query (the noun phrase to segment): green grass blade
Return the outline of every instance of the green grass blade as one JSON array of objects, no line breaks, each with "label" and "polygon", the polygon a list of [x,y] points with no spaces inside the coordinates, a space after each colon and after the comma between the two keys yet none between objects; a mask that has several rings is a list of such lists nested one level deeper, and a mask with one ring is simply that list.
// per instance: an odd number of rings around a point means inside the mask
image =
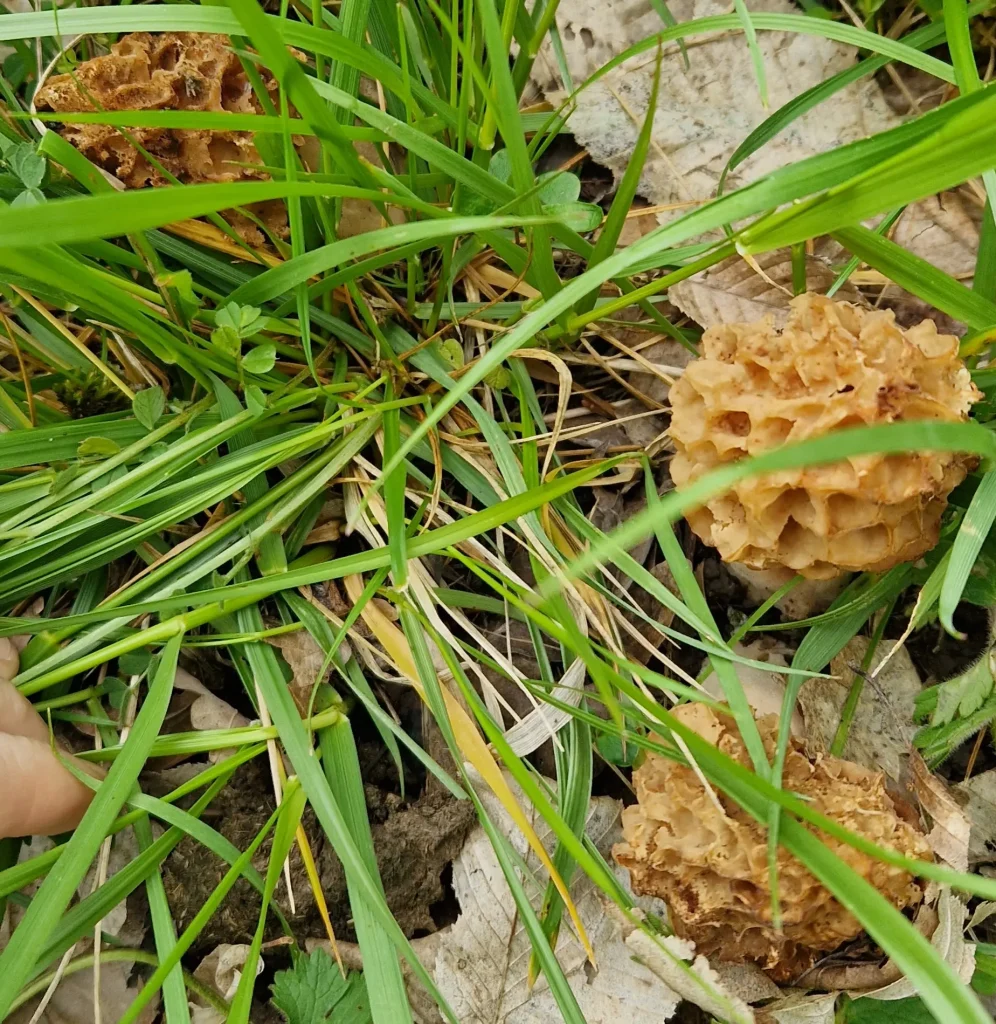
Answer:
[{"label": "green grass blade", "polygon": [[939,603],[940,620],[945,629],[954,636],[963,637],[954,627],[953,616],[980,551],[996,519],[996,472],[990,470],[982,478],[962,521],[950,552],[950,559],[941,589]]}]

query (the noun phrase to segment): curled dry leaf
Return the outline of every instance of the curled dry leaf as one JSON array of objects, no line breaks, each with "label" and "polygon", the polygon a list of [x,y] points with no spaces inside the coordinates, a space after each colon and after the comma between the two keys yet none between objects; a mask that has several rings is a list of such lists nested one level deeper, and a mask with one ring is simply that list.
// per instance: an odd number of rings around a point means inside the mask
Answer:
[{"label": "curled dry leaf", "polygon": [[[238,711],[207,688],[200,680],[184,669],[178,668],[175,675],[174,684],[175,689],[196,695],[188,710],[191,726],[196,731],[224,730],[243,727],[249,724],[248,720]],[[235,751],[231,748],[209,751],[209,759],[213,764],[232,755]]]},{"label": "curled dry leaf", "polygon": [[891,232],[893,241],[950,275],[971,286],[978,254],[982,208],[961,192],[947,192],[909,204]]},{"label": "curled dry leaf", "polygon": [[[966,191],[946,192],[909,205],[891,233],[893,241],[970,287],[973,283],[979,243],[982,208]],[[940,330],[960,334],[966,330],[965,325],[892,282],[883,283],[886,279],[876,271],[860,271],[857,276],[871,285],[880,285],[877,302],[895,310],[898,321],[907,327],[926,317],[934,320]]]},{"label": "curled dry leaf", "polygon": [[[434,967],[435,981],[462,1024],[522,1024],[552,1020],[557,1016],[556,1004],[544,977],[530,990],[528,972],[531,944],[517,914],[512,896],[484,829],[475,828],[453,865],[453,885],[462,913],[437,946]],[[677,1007],[678,997],[647,968],[634,962],[598,892],[587,877],[578,872],[570,889],[597,957],[598,972],[586,969],[587,956],[571,928],[561,927],[556,953],[588,1024],[607,1024],[623,1018],[635,1024],[649,1024],[668,1019]],[[619,803],[605,797],[593,800],[586,828],[595,845],[606,852],[618,833]],[[497,801],[480,792],[498,826],[535,872],[539,864]],[[545,844],[551,844],[551,835],[530,805],[528,813]],[[538,906],[542,890],[532,893]]]},{"label": "curled dry leaf", "polygon": [[302,714],[307,714],[316,685],[326,680],[330,670],[325,661],[325,654],[310,633],[305,630],[299,630],[269,638],[269,642],[278,649],[292,672],[292,677],[289,686],[295,702]]},{"label": "curled dry leaf", "polygon": [[967,872],[969,862],[969,848],[972,823],[945,782],[930,770],[918,752],[910,754],[910,772],[913,792],[932,821],[932,828],[926,839],[936,856],[957,871]]},{"label": "curled dry leaf", "polygon": [[[751,129],[793,97],[853,64],[857,52],[851,47],[815,36],[773,32],[759,32],[757,40],[767,71],[769,105],[766,109],[756,86],[750,50],[741,32],[690,39],[688,67],[673,43],[664,49],[660,87],[650,149],[638,191],[653,203],[671,206],[708,199],[714,194],[726,162]],[[835,94],[834,101],[800,118],[729,176],[725,188],[727,192],[789,163],[890,127],[900,120],[887,106],[875,79],[869,78]],[[578,94],[569,127],[594,158],[620,176],[629,161],[650,99],[657,51],[649,48]],[[562,0],[555,16],[573,83],[582,83],[612,57],[665,28],[653,5],[637,0]],[[547,38],[533,67],[533,82],[552,104],[558,105],[566,96],[553,46]],[[668,8],[677,22],[730,12],[725,0],[670,0]],[[796,12],[789,0],[759,0],[750,4],[751,11]],[[679,211],[673,209],[660,214],[665,219]]]},{"label": "curled dry leaf", "polygon": [[[768,315],[775,326],[783,326],[787,320],[793,295],[791,249],[779,249],[753,257],[750,262],[739,255],[731,257],[670,288],[667,297],[687,316],[704,328],[726,323],[759,321]],[[824,295],[838,277],[829,264],[819,257],[806,255],[806,291]],[[851,284],[846,285],[836,293],[839,299],[860,304],[862,300],[860,294]]]},{"label": "curled dry leaf", "polygon": [[754,1022],[754,1014],[745,1002],[724,992],[720,976],[703,955],[696,956],[694,943],[672,936],[656,941],[644,932],[634,929],[626,938],[626,945],[634,955],[675,992],[710,1015],[728,1021]]},{"label": "curled dry leaf", "polygon": [[[841,756],[875,770],[882,769],[891,780],[898,782],[903,774],[916,726],[913,722],[914,702],[921,689],[920,679],[905,646],[899,646],[876,676],[875,671],[893,649],[885,642],[878,649],[867,671],[859,700]],[[815,678],[807,681],[800,692],[799,701],[805,721],[806,750],[811,758],[829,751],[841,720],[842,711],[850,689],[868,651],[869,638],[855,635],[831,662],[831,678]]]},{"label": "curled dry leaf", "polygon": [[639,351],[642,357],[657,367],[665,367],[656,373],[646,372],[636,369],[629,374],[629,383],[641,396],[645,396],[655,403],[663,405],[666,401],[674,380],[693,358],[692,352],[676,340],[668,338],[657,341]]},{"label": "curled dry leaf", "polygon": [[[623,810],[623,842],[612,851],[619,863],[630,870],[634,891],[666,898],[674,931],[695,941],[698,949],[709,957],[734,962],[755,961],[777,981],[789,981],[811,967],[820,955],[861,934],[861,924],[785,849],[778,850],[778,874],[784,926],[780,932],[771,927],[766,831],[739,806],[718,794],[708,794],[694,769],[651,752],[633,774],[638,804]],[[860,835],[914,857],[927,855],[925,838],[898,816],[880,775],[847,761],[826,757],[811,763],[794,740],[785,759],[784,786],[807,800],[814,809]],[[923,890],[908,874],[827,838],[827,845],[899,909],[918,904]],[[699,703],[674,708],[674,715],[722,751],[749,767],[748,753],[732,719]],[[770,759],[775,746],[777,719],[771,715],[757,722]]]},{"label": "curled dry leaf", "polygon": [[838,997],[836,993],[809,995],[798,992],[794,992],[765,1007],[758,1015],[758,1024],[835,1024],[835,1005]]},{"label": "curled dry leaf", "polygon": [[[129,900],[124,900],[109,911],[102,920],[101,931],[116,939],[121,946],[141,946],[147,930],[146,905],[140,897],[132,901],[129,908]],[[139,855],[139,848],[133,829],[127,828],[113,836],[104,879],[109,879],[133,862]],[[91,894],[98,883],[97,861],[89,870],[77,890],[80,900]],[[157,838],[161,830],[158,823],[153,823],[153,833]]]},{"label": "curled dry leaf", "polygon": [[[215,991],[225,1000],[231,1000],[237,990],[250,948],[247,944],[233,944],[223,943],[216,947],[213,951],[203,958],[194,972],[194,977]],[[256,965],[256,975],[261,974],[264,968],[263,957],[258,957]]]}]

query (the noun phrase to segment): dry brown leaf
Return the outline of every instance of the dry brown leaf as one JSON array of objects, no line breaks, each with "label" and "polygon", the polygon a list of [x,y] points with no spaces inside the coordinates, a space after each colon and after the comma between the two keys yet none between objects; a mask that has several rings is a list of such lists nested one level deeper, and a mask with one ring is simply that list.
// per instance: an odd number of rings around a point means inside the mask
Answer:
[{"label": "dry brown leaf", "polygon": [[[852,65],[857,52],[851,47],[815,36],[770,32],[757,34],[767,73],[769,107],[762,105],[747,44],[741,32],[689,39],[689,68],[674,44],[665,49],[651,148],[640,183],[640,193],[655,204],[681,204],[705,200],[715,194],[719,176],[733,151],[754,127],[794,96]],[[833,102],[800,118],[734,172],[725,185],[727,192],[789,163],[892,126],[900,120],[887,106],[877,82],[870,78],[837,93]],[[577,140],[599,161],[619,176],[628,163],[651,95],[656,55],[653,48],[621,65],[579,94],[569,124]],[[562,0],[555,16],[573,82],[581,83],[612,57],[665,28],[653,6],[639,0]],[[550,40],[545,41],[533,67],[533,83],[556,105],[566,96]],[[726,0],[670,0],[669,9],[678,22],[729,12]],[[788,0],[750,0],[750,11],[795,12],[796,8]]]},{"label": "dry brown leaf", "polygon": [[[731,257],[670,288],[667,298],[687,316],[704,328],[724,323],[755,322],[769,315],[776,326],[783,326],[788,317],[790,300],[793,296],[791,250],[779,249],[753,257],[750,263],[739,255]],[[823,259],[816,256],[806,256],[807,291],[825,294],[838,276]],[[836,294],[837,299],[861,304],[861,296],[852,285],[846,284]]]},{"label": "dry brown leaf", "polygon": [[289,685],[296,704],[303,715],[308,712],[313,691],[316,685],[326,679],[329,671],[327,667],[325,654],[311,635],[305,630],[299,630],[269,638],[269,642],[278,649],[292,672],[292,679]]},{"label": "dry brown leaf", "polygon": [[910,773],[913,791],[925,812],[930,816],[933,826],[927,837],[928,843],[936,856],[957,871],[968,872],[969,846],[972,823],[944,781],[930,770],[919,753],[914,751],[910,756]]},{"label": "dry brown leaf", "polygon": [[[242,714],[207,688],[200,680],[184,669],[178,668],[175,675],[174,686],[176,690],[197,694],[188,709],[191,727],[197,731],[207,731],[246,727],[250,723]],[[208,752],[210,762],[216,763],[235,753],[233,747]]]},{"label": "dry brown leaf", "polygon": [[778,998],[781,991],[777,985],[767,977],[757,965],[752,963],[737,964],[718,962],[712,965],[724,990],[731,996],[739,999],[748,1004],[755,1004]]},{"label": "dry brown leaf", "polygon": [[[201,960],[194,972],[194,977],[212,989],[225,1000],[231,1000],[237,990],[250,949],[249,945],[222,943]],[[256,975],[261,974],[264,968],[263,957],[258,957],[256,965]]]},{"label": "dry brown leaf", "polygon": [[966,927],[972,929],[980,925],[994,915],[996,915],[996,901],[984,901],[975,907]]},{"label": "dry brown leaf", "polygon": [[[872,675],[892,648],[882,644],[876,653],[867,674],[841,756],[876,770],[882,770],[895,782],[902,776],[916,727],[913,723],[914,702],[921,689],[921,683],[906,647],[900,646],[877,676]],[[842,710],[855,676],[868,652],[869,639],[856,635],[830,663],[831,678],[814,678],[804,684],[799,699],[805,721],[806,749],[810,756],[828,752],[840,723]]]},{"label": "dry brown leaf", "polygon": [[[693,353],[678,341],[669,338],[660,340],[640,350],[640,354],[650,363],[680,371],[684,369],[693,358]],[[641,395],[649,397],[653,401],[663,406],[672,386],[660,375],[654,373],[635,370],[628,375],[629,382]]]},{"label": "dry brown leaf", "polygon": [[[499,863],[483,828],[473,830],[453,865],[453,884],[462,913],[451,927],[414,944],[421,960],[434,973],[435,981],[462,1024],[546,1024],[559,1016],[545,976],[530,988],[528,970],[531,947]],[[733,1004],[704,962],[678,965],[693,955],[686,945],[673,952],[654,945],[651,953],[668,966],[654,962],[654,971],[633,958],[652,955],[639,940],[626,940],[613,915],[608,913],[599,890],[583,873],[577,872],[570,889],[594,948],[598,967],[592,967],[571,927],[561,926],[556,953],[588,1024],[660,1024],[673,1014],[681,997],[656,972],[677,974],[698,1003],[723,1009],[723,1018],[734,1024],[747,1024],[754,1019],[747,1008]],[[604,856],[619,835],[619,802],[603,797],[592,800],[585,830]],[[482,786],[477,789],[488,814],[534,873],[539,865],[525,840],[491,792]],[[530,807],[530,816],[544,843],[552,847],[554,838],[536,811]],[[538,875],[524,880],[531,899],[538,905],[545,889]],[[441,1017],[420,998],[421,1019],[435,1023]],[[633,901],[660,914],[663,908],[658,901]]]},{"label": "dry brown leaf", "polygon": [[[113,937],[122,945],[142,945],[147,929],[146,907],[143,901],[138,901],[138,906],[133,905],[129,910],[127,898],[109,911],[102,921],[101,930],[108,935]],[[114,835],[107,863],[105,879],[112,877],[135,860],[139,854],[139,848],[133,829],[127,828]],[[90,895],[97,884],[97,863],[89,869],[77,891],[80,899]],[[158,836],[160,827],[157,822],[153,825],[154,833]]]},{"label": "dry brown leaf", "polygon": [[[754,1023],[754,1013],[744,1001],[723,991],[721,977],[704,956],[695,956],[695,944],[671,935],[657,942],[642,931],[634,930],[625,938],[628,949],[662,981],[678,995],[702,1009],[707,1014],[729,1022],[735,1020]],[[705,990],[700,986],[704,981],[712,991]],[[671,955],[666,956],[662,947]]]},{"label": "dry brown leaf", "polygon": [[[438,945],[434,965],[435,981],[462,1024],[539,1024],[557,1017],[556,1005],[544,976],[530,991],[528,969],[531,946],[498,861],[484,830],[476,827],[453,865],[453,886],[463,912]],[[623,1018],[632,1024],[653,1024],[668,1019],[677,1006],[678,997],[646,968],[633,962],[615,923],[606,913],[598,890],[585,875],[577,872],[571,890],[597,957],[598,973],[588,971],[586,955],[571,928],[561,927],[556,952],[588,1024],[607,1024]],[[588,835],[605,854],[618,833],[619,803],[607,798],[593,800],[587,824]],[[535,871],[538,866],[534,856],[497,801],[483,788],[480,794],[496,824]],[[530,806],[528,812],[545,843],[552,839],[540,815]],[[541,898],[542,888],[535,889],[535,898]]]}]

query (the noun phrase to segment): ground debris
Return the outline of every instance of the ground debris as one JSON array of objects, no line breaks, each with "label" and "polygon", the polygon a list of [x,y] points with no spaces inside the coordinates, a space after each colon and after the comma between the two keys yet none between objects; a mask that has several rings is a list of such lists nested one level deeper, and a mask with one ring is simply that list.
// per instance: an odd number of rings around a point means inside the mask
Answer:
[{"label": "ground debris", "polygon": [[[408,803],[394,794],[366,785],[367,806],[377,860],[389,907],[407,935],[434,931],[438,927],[430,909],[446,895],[442,877],[472,825],[475,815],[469,801],[457,801],[445,791],[433,790]],[[275,808],[266,760],[256,759],[238,770],[230,784],[218,796],[203,817],[226,838],[244,850]],[[228,867],[187,836],[164,863],[163,879],[178,928],[184,928],[204,903]],[[244,878],[239,880],[199,937],[197,949],[205,951],[222,943],[250,942],[259,919],[260,897]],[[348,940],[354,936],[344,871],[311,810],[304,812],[303,825],[316,860],[335,934]],[[276,900],[301,939],[326,934],[296,845],[289,857],[297,911],[291,916],[283,883],[278,887]],[[255,867],[265,873],[271,842],[267,838],[253,862]]]}]

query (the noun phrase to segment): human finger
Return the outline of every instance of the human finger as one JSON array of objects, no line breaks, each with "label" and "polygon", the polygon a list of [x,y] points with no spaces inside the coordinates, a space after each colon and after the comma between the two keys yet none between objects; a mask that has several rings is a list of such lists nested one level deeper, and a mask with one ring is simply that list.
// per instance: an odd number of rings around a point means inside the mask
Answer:
[{"label": "human finger", "polygon": [[0,680],[0,733],[26,736],[46,744],[48,743],[49,733],[47,725],[36,711],[30,701],[14,686],[9,682]]},{"label": "human finger", "polygon": [[25,736],[0,733],[0,780],[4,781],[0,794],[0,838],[57,834],[75,828],[88,807],[93,795],[92,791],[74,777],[60,761],[47,742]]}]

